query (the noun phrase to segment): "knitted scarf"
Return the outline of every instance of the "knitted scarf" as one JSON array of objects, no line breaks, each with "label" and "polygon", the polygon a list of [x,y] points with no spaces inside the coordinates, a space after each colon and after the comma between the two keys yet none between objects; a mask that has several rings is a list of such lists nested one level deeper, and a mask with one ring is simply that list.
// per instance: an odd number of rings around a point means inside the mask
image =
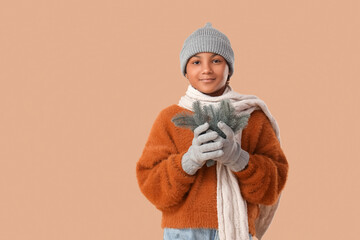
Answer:
[{"label": "knitted scarf", "polygon": [[[217,202],[218,224],[218,228],[220,240],[249,240],[249,235],[248,222],[246,201],[242,198],[238,182],[232,171],[221,163],[217,162],[216,168],[217,170]],[[250,114],[255,110],[261,109],[269,119],[279,141],[280,139],[279,128],[275,120],[270,113],[265,103],[257,97],[253,95],[243,95],[236,92],[228,85],[226,89],[222,95],[214,97],[204,94],[189,85],[185,95],[180,100],[178,104],[179,106],[192,111],[192,103],[199,100],[201,106],[208,105],[213,105],[217,106],[223,99],[229,99],[235,109],[236,113],[240,115],[245,114]],[[257,237],[260,240],[269,225],[276,209],[277,205],[271,206],[261,206],[259,210],[263,210],[263,213],[259,212],[262,219],[255,221],[261,225],[256,227]],[[235,137],[237,141],[241,141],[241,137],[242,131],[239,131]]]}]

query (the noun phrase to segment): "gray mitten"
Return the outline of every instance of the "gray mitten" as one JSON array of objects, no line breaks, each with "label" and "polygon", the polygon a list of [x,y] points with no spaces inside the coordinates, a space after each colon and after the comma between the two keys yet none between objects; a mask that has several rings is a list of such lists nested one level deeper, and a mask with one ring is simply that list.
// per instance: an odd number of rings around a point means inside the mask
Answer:
[{"label": "gray mitten", "polygon": [[192,143],[187,152],[183,155],[182,160],[182,167],[186,173],[190,175],[194,175],[205,163],[208,160],[221,157],[225,153],[222,151],[223,143],[219,141],[214,143],[214,140],[218,138],[219,134],[213,130],[209,130],[209,125],[207,122],[197,127],[194,131],[194,137]]}]

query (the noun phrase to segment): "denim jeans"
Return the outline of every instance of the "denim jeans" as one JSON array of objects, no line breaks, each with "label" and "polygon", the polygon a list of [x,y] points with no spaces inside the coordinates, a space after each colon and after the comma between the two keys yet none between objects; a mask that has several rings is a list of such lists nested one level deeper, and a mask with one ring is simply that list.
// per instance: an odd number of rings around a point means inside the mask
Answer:
[{"label": "denim jeans", "polygon": [[[217,229],[202,229],[204,228],[198,229],[194,229],[190,228],[184,229],[164,228],[164,235],[163,240],[219,240],[218,232]],[[250,233],[249,235],[249,239],[252,240],[252,237]]]}]

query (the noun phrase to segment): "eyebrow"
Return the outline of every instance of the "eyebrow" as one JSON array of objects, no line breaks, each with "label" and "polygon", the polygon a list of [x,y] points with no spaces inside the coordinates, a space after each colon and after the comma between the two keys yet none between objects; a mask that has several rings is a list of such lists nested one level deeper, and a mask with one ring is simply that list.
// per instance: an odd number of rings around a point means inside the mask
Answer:
[{"label": "eyebrow", "polygon": [[[216,53],[210,56],[213,57],[218,55],[220,54],[216,54]],[[195,55],[192,57],[196,57],[201,58],[201,56]]]}]

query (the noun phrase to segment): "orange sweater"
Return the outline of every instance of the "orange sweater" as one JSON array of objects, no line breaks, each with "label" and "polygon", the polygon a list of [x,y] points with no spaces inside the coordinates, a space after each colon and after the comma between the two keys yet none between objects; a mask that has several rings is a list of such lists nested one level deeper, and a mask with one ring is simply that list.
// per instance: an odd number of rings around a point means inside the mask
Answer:
[{"label": "orange sweater", "polygon": [[[170,121],[176,114],[187,110],[177,105],[172,105],[161,111],[152,128],[141,157],[137,163],[136,172],[139,185],[142,192],[162,213],[162,228],[218,228],[216,196],[217,179],[216,178],[216,166],[209,167],[205,165],[194,175],[189,175],[181,168],[181,158],[191,145],[193,137],[193,131],[177,127]],[[242,196],[247,202],[249,232],[255,237],[255,221],[259,212],[258,204],[271,205],[276,202],[285,184],[288,170],[288,163],[267,117],[262,111],[258,110],[252,113],[247,126],[242,133],[241,148],[249,153],[250,157],[248,166],[242,171],[234,173],[238,178]]]}]

